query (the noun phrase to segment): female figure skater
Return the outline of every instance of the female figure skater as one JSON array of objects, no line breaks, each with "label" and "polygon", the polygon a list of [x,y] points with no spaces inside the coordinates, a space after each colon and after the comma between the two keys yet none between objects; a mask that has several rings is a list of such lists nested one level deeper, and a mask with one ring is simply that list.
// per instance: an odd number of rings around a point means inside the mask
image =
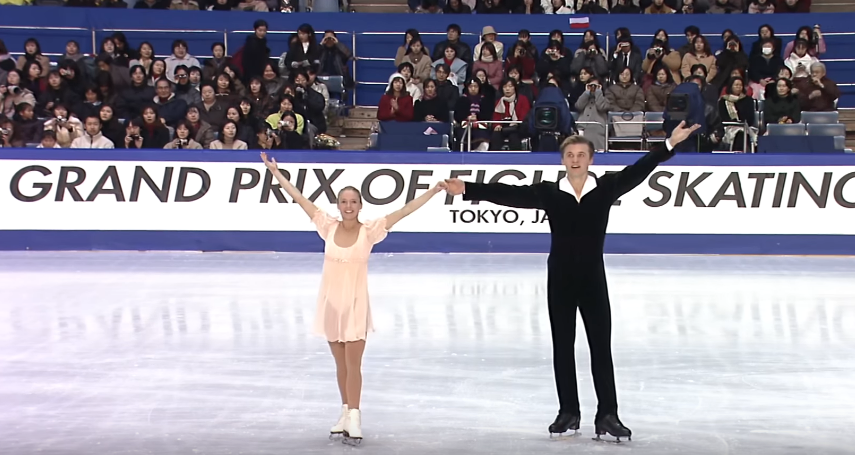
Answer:
[{"label": "female figure skater", "polygon": [[330,429],[331,436],[343,434],[345,443],[358,444],[362,438],[360,412],[360,403],[362,384],[361,365],[367,333],[372,327],[367,288],[367,262],[374,244],[381,242],[396,223],[421,207],[436,194],[446,187],[445,182],[440,182],[421,196],[409,202],[401,209],[381,218],[362,223],[357,219],[362,206],[361,194],[356,188],[348,186],[340,191],[337,198],[337,207],[341,215],[341,221],[330,216],[307,199],[279,171],[275,159],[268,160],[266,153],[260,153],[264,163],[290,197],[305,211],[315,225],[320,236],[325,242],[325,259],[315,325],[315,332],[326,336],[336,364],[337,380],[342,402],[342,414],[336,425]]}]

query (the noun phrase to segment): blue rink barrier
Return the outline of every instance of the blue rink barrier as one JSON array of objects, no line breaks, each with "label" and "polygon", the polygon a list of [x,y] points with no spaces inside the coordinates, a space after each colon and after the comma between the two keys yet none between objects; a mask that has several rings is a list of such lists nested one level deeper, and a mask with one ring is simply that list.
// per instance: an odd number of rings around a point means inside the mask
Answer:
[{"label": "blue rink barrier", "polygon": [[[0,250],[136,250],[321,252],[324,245],[298,206],[277,198],[256,152],[7,149],[0,152]],[[855,155],[736,154],[732,155],[689,154],[676,156],[656,169],[639,187],[621,198],[613,209],[605,251],[617,254],[728,254],[855,255]],[[429,185],[458,171],[464,180],[524,184],[539,180],[553,181],[560,176],[559,156],[551,153],[482,153],[275,151],[271,153],[308,197],[313,192],[320,207],[334,211],[334,193],[350,184],[362,189],[369,217],[394,211]],[[394,229],[384,241],[375,246],[374,252],[494,252],[541,253],[549,251],[550,238],[544,227],[526,223],[535,211],[521,213],[519,221],[507,222],[512,211],[504,212],[506,224],[481,225],[465,218],[464,212],[486,212],[497,207],[480,206],[441,194]],[[596,155],[593,170],[597,174],[616,171],[637,161],[639,154],[615,153]]]}]

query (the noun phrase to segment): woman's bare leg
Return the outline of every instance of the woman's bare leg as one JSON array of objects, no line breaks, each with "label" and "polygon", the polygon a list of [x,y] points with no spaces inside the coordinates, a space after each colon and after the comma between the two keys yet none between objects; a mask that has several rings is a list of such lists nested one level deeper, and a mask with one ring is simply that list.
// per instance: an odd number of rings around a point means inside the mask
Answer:
[{"label": "woman's bare leg", "polygon": [[335,360],[337,381],[340,393],[342,404],[348,404],[347,396],[347,387],[348,371],[346,357],[346,352],[345,343],[333,342],[329,342],[331,351]]},{"label": "woman's bare leg", "polygon": [[360,405],[362,386],[362,378],[361,369],[362,359],[365,347],[365,340],[344,343],[344,347],[346,363],[346,392],[348,409],[359,409]]}]

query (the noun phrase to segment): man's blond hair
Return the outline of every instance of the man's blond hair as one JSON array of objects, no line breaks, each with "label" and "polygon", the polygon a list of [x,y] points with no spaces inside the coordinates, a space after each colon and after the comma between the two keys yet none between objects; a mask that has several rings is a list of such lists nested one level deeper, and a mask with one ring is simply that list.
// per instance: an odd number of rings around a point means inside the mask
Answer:
[{"label": "man's blond hair", "polygon": [[561,144],[559,149],[563,158],[563,156],[567,147],[572,145],[583,144],[588,146],[589,154],[592,158],[595,152],[594,144],[588,139],[582,136],[578,135],[573,135],[566,138]]}]

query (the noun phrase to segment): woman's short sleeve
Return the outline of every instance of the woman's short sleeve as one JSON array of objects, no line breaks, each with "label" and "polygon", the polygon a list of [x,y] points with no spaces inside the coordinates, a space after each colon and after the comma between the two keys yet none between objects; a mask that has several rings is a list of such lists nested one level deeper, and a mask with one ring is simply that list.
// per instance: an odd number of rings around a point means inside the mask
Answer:
[{"label": "woman's short sleeve", "polygon": [[330,229],[338,220],[320,209],[318,209],[312,218],[312,222],[316,225],[317,232],[322,239],[326,240],[329,233]]},{"label": "woman's short sleeve", "polygon": [[365,227],[368,239],[372,244],[376,244],[382,241],[386,238],[388,231],[386,228],[386,218],[384,217],[378,219],[365,222]]}]

